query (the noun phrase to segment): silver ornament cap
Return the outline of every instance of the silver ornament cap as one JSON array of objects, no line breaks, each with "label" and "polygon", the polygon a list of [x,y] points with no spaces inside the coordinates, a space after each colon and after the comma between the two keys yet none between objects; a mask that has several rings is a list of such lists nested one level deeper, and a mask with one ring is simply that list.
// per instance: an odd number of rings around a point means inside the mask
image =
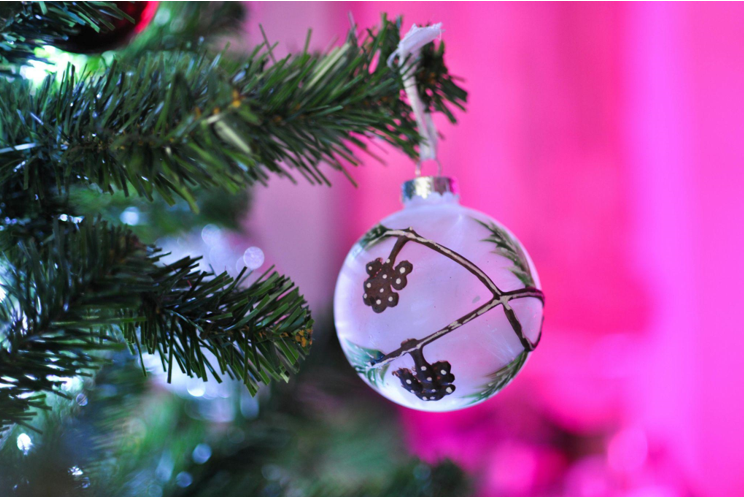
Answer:
[{"label": "silver ornament cap", "polygon": [[406,202],[416,198],[420,198],[425,199],[435,194],[442,195],[449,193],[453,195],[458,195],[459,191],[456,180],[454,178],[442,176],[421,176],[403,183],[401,201]]}]

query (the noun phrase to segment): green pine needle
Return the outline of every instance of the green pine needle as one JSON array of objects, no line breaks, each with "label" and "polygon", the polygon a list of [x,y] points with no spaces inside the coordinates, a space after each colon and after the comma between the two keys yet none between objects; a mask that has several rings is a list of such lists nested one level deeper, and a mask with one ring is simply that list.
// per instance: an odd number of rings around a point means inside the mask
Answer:
[{"label": "green pine needle", "polygon": [[529,261],[524,251],[518,243],[505,229],[492,222],[485,222],[475,219],[475,221],[488,230],[489,236],[481,241],[492,242],[495,246],[494,253],[510,260],[514,265],[508,269],[527,287],[535,287],[535,282],[530,269]]},{"label": "green pine needle", "polygon": [[0,305],[0,428],[29,420],[29,409],[43,406],[43,399],[32,394],[43,392],[60,393],[56,387],[68,377],[89,373],[106,361],[101,352],[127,343],[140,352],[158,353],[166,370],[176,367],[190,375],[220,380],[224,376],[240,379],[254,395],[260,384],[275,380],[286,380],[309,350],[312,321],[306,302],[288,278],[269,271],[245,287],[246,273],[234,278],[225,273],[217,275],[196,270],[197,259],[186,258],[171,264],[160,264],[161,255],[156,248],[143,245],[130,231],[100,222],[85,221],[79,224],[56,223],[53,237],[43,242],[25,241],[3,255],[2,265],[9,268],[2,286],[7,295]]},{"label": "green pine needle", "polygon": [[[0,101],[0,180],[15,181],[32,196],[43,195],[50,185],[66,190],[73,183],[94,183],[105,192],[121,190],[150,198],[157,194],[172,203],[177,196],[189,200],[198,186],[236,191],[255,183],[265,183],[271,174],[292,178],[295,171],[312,183],[330,184],[320,165],[324,163],[339,171],[360,161],[350,145],[365,151],[368,145],[360,137],[377,137],[415,158],[419,138],[410,108],[401,98],[402,80],[399,73],[376,61],[385,59],[397,46],[400,26],[384,19],[379,28],[360,41],[352,31],[344,44],[325,55],[299,54],[269,64],[269,52],[261,46],[238,63],[224,62],[221,54],[214,57],[182,50],[117,60],[103,73],[77,73],[70,67],[58,82],[51,76],[36,90],[26,81],[0,81],[0,94],[8,96]],[[424,87],[434,109],[454,118],[447,105],[462,108],[466,95],[441,68],[441,49],[422,60],[419,73],[426,76]],[[431,78],[427,63],[436,69],[437,78]]]},{"label": "green pine needle", "polygon": [[[98,60],[80,72],[70,66],[58,77],[49,76],[39,87],[18,77],[0,78],[0,268],[5,297],[0,304],[0,429],[12,423],[27,423],[35,409],[45,409],[44,394],[57,392],[61,378],[90,373],[106,360],[108,350],[126,344],[137,353],[157,353],[167,371],[177,367],[191,376],[240,379],[252,393],[271,380],[287,380],[307,352],[313,322],[305,301],[289,279],[272,272],[246,286],[246,273],[235,278],[198,271],[195,258],[164,265],[157,248],[145,245],[132,232],[92,218],[75,203],[75,193],[84,190],[174,204],[180,199],[197,212],[202,194],[239,193],[255,183],[266,183],[271,176],[302,177],[313,184],[330,184],[322,163],[346,174],[346,166],[359,164],[358,151],[367,151],[367,137],[385,141],[415,160],[419,138],[410,108],[402,98],[402,76],[383,63],[399,43],[401,22],[384,19],[360,39],[352,29],[344,44],[324,54],[299,53],[275,62],[264,45],[235,61],[225,54],[209,55],[196,39],[179,41],[177,32],[162,44],[145,35],[107,64]],[[0,9],[0,68],[17,76],[18,65],[33,59],[37,47],[57,44],[84,26],[107,30],[106,16],[123,17],[111,4],[102,2],[13,3]],[[467,95],[447,72],[441,47],[425,47],[417,73],[420,90],[430,109],[455,119],[452,108],[463,108]]]},{"label": "green pine needle", "polygon": [[82,2],[49,1],[43,2],[16,2],[0,2],[0,73],[16,73],[14,65],[38,58],[34,54],[35,50],[46,45],[56,45],[63,42],[70,36],[76,34],[82,27],[90,27],[97,31],[107,31],[112,28],[111,19],[124,19],[134,21],[116,6],[115,2],[102,2],[98,1]]}]

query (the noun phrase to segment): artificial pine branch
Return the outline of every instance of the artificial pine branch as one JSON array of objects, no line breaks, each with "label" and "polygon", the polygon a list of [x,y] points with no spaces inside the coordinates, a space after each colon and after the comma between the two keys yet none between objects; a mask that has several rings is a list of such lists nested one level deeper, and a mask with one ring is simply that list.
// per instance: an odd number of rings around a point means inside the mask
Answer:
[{"label": "artificial pine branch", "polygon": [[158,18],[143,32],[133,39],[129,45],[122,50],[122,55],[126,57],[140,57],[148,51],[183,50],[202,51],[207,47],[218,43],[215,39],[239,35],[247,17],[246,7],[243,2],[227,1],[171,1],[158,4]]},{"label": "artificial pine branch", "polygon": [[[309,360],[291,385],[276,385],[269,396],[255,400],[258,411],[251,413],[239,408],[239,385],[229,385],[230,399],[194,397],[186,393],[184,384],[164,389],[158,380],[146,380],[128,355],[119,352],[112,356],[113,364],[105,366],[95,378],[67,391],[88,402],[57,403],[55,411],[42,413],[33,423],[43,432],[41,435],[16,426],[7,444],[0,449],[0,495],[87,495],[95,497],[131,497],[156,493],[165,497],[237,497],[267,495],[279,497],[303,496],[328,497],[463,497],[470,494],[465,473],[447,460],[428,465],[409,455],[400,433],[394,409],[378,397],[367,395],[347,372],[347,364],[336,344]],[[28,433],[34,446],[28,453],[20,452],[14,442],[19,433]],[[210,452],[208,459],[192,457],[199,445]],[[213,421],[213,414],[219,413],[220,422]]]},{"label": "artificial pine branch", "polygon": [[46,45],[56,45],[65,41],[71,35],[75,34],[83,27],[89,27],[97,31],[106,31],[112,29],[111,19],[132,19],[118,8],[114,2],[102,2],[98,1],[82,2],[49,1],[43,2],[0,2],[0,72],[12,73],[13,65],[35,59],[34,51]]},{"label": "artificial pine branch", "polygon": [[[414,158],[419,137],[409,108],[401,99],[402,77],[382,64],[398,44],[400,24],[384,20],[360,41],[352,29],[345,44],[322,56],[305,52],[270,64],[270,50],[262,46],[239,62],[179,44],[169,53],[152,54],[146,44],[136,57],[123,55],[108,67],[94,66],[80,74],[70,66],[58,80],[51,76],[39,87],[17,79],[0,79],[0,226],[4,255],[6,297],[0,309],[0,383],[0,426],[28,421],[30,407],[44,407],[39,393],[55,391],[59,378],[83,374],[103,361],[101,351],[124,341],[141,351],[158,352],[167,369],[176,365],[191,375],[239,377],[253,393],[259,384],[288,376],[306,351],[312,321],[303,299],[289,280],[274,273],[243,289],[240,278],[197,272],[193,258],[161,266],[157,249],[143,245],[132,233],[96,221],[76,219],[69,195],[88,185],[106,194],[136,194],[150,201],[159,196],[172,205],[180,196],[196,210],[196,193],[203,190],[237,192],[274,174],[289,177],[294,170],[313,183],[329,183],[319,167],[322,161],[339,170],[358,161],[351,145],[366,151],[365,137],[378,137]],[[78,15],[82,25],[99,23],[72,3],[49,2],[5,16],[0,24],[1,40],[27,43],[8,62],[15,64],[32,58],[33,49],[71,34],[60,27]],[[467,95],[447,73],[441,49],[426,48],[417,75],[428,105],[455,120],[449,106],[462,107]],[[48,28],[47,35],[21,40],[17,33]],[[90,3],[81,8],[111,13],[107,5]],[[53,8],[48,19],[32,10]]]},{"label": "artificial pine branch", "polygon": [[80,224],[56,223],[53,236],[44,241],[26,240],[4,255],[4,264],[9,268],[3,286],[6,295],[0,306],[0,336],[4,338],[0,359],[0,430],[12,423],[27,423],[30,408],[44,406],[37,394],[43,392],[61,393],[56,387],[68,377],[88,374],[103,362],[100,352],[124,342],[140,352],[158,353],[165,368],[170,371],[175,367],[206,380],[211,375],[219,382],[222,375],[240,379],[255,394],[260,383],[267,383],[272,379],[288,379],[288,374],[295,371],[309,348],[312,320],[304,300],[290,280],[275,273],[265,274],[249,286],[243,288],[245,273],[234,279],[225,273],[217,275],[196,270],[197,259],[186,258],[171,264],[161,264],[158,249],[143,245],[130,231],[100,222],[84,221]]},{"label": "artificial pine branch", "polygon": [[[251,201],[250,188],[233,195],[226,195],[218,190],[208,190],[198,191],[195,200],[199,214],[193,212],[187,202],[182,200],[173,205],[169,205],[163,200],[157,197],[152,203],[141,197],[126,197],[121,191],[111,195],[104,195],[95,189],[82,187],[72,190],[67,209],[72,215],[85,217],[92,216],[117,224],[122,218],[124,212],[136,212],[137,219],[128,223],[131,230],[145,243],[154,243],[165,238],[197,232],[210,223],[222,229],[238,233],[244,230],[243,222],[250,211]],[[0,233],[0,248],[4,238]]]},{"label": "artificial pine branch", "polygon": [[[106,192],[131,189],[150,200],[155,191],[171,203],[177,195],[191,202],[197,186],[235,191],[257,182],[265,182],[271,173],[290,178],[292,169],[313,183],[329,183],[318,165],[323,162],[338,170],[359,160],[348,144],[367,149],[362,136],[378,137],[415,158],[418,136],[410,109],[400,98],[403,81],[398,73],[381,64],[396,47],[399,37],[399,25],[385,20],[361,42],[352,30],[345,44],[320,57],[306,52],[269,65],[269,52],[260,46],[239,65],[221,63],[221,56],[209,57],[189,52],[149,54],[136,61],[115,62],[104,74],[80,75],[69,69],[58,84],[51,77],[35,92],[28,82],[0,82],[0,94],[9,96],[0,103],[0,180],[20,175],[29,194],[39,196],[50,182],[63,189],[77,182],[94,183]],[[427,78],[426,94],[437,110],[447,109],[446,103],[461,107],[467,95],[438,67],[438,79]],[[426,75],[429,68],[422,64],[418,70]],[[424,59],[438,62],[442,54]]]}]

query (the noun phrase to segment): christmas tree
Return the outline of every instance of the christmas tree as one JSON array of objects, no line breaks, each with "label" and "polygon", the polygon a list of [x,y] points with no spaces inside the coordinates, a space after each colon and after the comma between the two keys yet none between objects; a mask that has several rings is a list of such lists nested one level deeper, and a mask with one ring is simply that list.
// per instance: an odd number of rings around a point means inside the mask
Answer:
[{"label": "christmas tree", "polygon": [[[366,396],[334,343],[324,339],[310,351],[316,325],[303,296],[288,277],[271,269],[259,275],[245,267],[236,275],[201,267],[198,257],[173,258],[155,244],[158,240],[210,224],[238,231],[249,201],[249,187],[262,187],[273,176],[330,185],[327,169],[344,172],[370,154],[367,138],[380,139],[416,160],[419,140],[415,118],[402,96],[404,74],[384,64],[400,40],[401,21],[383,18],[377,27],[360,35],[352,24],[345,42],[325,53],[302,52],[277,60],[268,42],[245,54],[225,48],[224,38],[242,29],[243,7],[239,3],[11,2],[0,6],[0,403],[0,495],[406,495],[464,495],[467,486],[460,469],[447,462],[432,467],[403,455],[390,407]],[[427,108],[455,120],[450,108],[463,106],[466,96],[443,64],[444,44],[425,46],[417,63],[401,65],[415,74],[419,92]],[[178,395],[179,384],[201,391],[201,395]]]}]

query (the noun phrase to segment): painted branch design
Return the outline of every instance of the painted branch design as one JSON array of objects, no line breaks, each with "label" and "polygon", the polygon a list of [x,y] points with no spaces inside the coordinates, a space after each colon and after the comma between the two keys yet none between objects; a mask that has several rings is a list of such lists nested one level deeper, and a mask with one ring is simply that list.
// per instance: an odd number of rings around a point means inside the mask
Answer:
[{"label": "painted branch design", "polygon": [[410,353],[415,363],[413,371],[407,368],[401,368],[392,373],[400,379],[402,386],[408,391],[414,394],[420,399],[429,401],[442,399],[445,396],[453,393],[456,387],[453,383],[455,378],[451,371],[451,364],[447,361],[437,361],[433,365],[428,363],[424,357],[423,350],[418,349]]},{"label": "painted branch design", "polygon": [[366,271],[370,277],[364,282],[364,291],[363,300],[366,305],[371,306],[375,313],[380,313],[389,307],[394,307],[398,304],[399,296],[393,289],[401,291],[407,284],[407,277],[413,269],[412,263],[404,261],[395,266],[396,258],[406,239],[398,239],[388,259],[384,262],[379,258],[367,264]]},{"label": "painted branch design", "polygon": [[[449,363],[443,360],[435,364],[446,363],[446,379],[446,385],[442,391],[442,379],[422,375],[418,367],[430,368],[423,357],[423,347],[432,342],[439,339],[498,306],[502,306],[508,320],[526,352],[533,351],[539,342],[540,335],[534,344],[524,335],[522,327],[510,303],[512,300],[524,298],[538,298],[544,305],[544,295],[542,291],[532,286],[512,291],[503,291],[474,263],[455,251],[418,235],[412,228],[402,229],[389,229],[379,226],[373,229],[373,235],[365,241],[365,246],[387,237],[398,237],[388,259],[383,263],[381,258],[367,264],[367,271],[371,277],[365,281],[365,304],[371,305],[376,312],[383,312],[385,308],[397,305],[399,296],[390,290],[394,296],[388,294],[386,285],[390,286],[390,282],[380,283],[396,274],[395,270],[401,268],[405,274],[410,273],[413,268],[409,261],[404,261],[393,269],[396,257],[407,242],[418,243],[456,262],[480,280],[492,294],[491,299],[450,324],[421,339],[409,339],[403,342],[399,348],[382,356],[369,361],[369,368],[385,367],[396,358],[409,354],[413,357],[417,370],[413,372],[406,368],[397,370],[393,374],[399,378],[404,388],[425,400],[439,400],[444,396],[454,391],[454,375],[450,372]],[[384,303],[381,299],[368,303],[369,291],[374,290],[389,298],[388,303]],[[483,224],[493,232],[497,228]],[[393,287],[399,290],[403,288],[405,284],[399,287]],[[516,256],[523,258],[521,251]],[[503,240],[508,237],[503,233]],[[526,263],[522,262],[528,272]],[[531,275],[528,282],[532,282]],[[428,396],[426,390],[430,391]]]}]

